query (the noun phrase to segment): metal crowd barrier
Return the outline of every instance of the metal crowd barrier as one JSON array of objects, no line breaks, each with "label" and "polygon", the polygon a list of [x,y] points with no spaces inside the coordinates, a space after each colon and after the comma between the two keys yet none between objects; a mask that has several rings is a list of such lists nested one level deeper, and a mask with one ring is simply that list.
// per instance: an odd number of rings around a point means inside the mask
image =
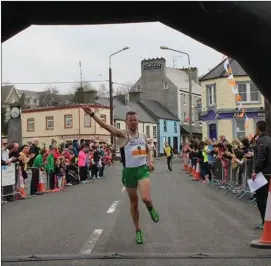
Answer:
[{"label": "metal crowd barrier", "polygon": [[[37,168],[30,168],[27,170],[28,178],[24,180],[23,181],[22,174],[22,170],[18,163],[14,163],[9,166],[1,166],[2,177],[1,188],[1,205],[7,204],[8,201],[4,198],[9,198],[13,200],[18,199],[26,199],[30,195],[30,191],[32,175],[32,169],[39,169]],[[45,182],[44,181],[46,191],[49,187],[49,180],[48,175],[44,176],[45,175],[44,173],[42,177]],[[40,171],[39,172],[38,179],[40,178]],[[22,186],[24,190],[24,193],[22,193]]]},{"label": "metal crowd barrier", "polygon": [[7,201],[4,199],[7,198],[15,199],[15,198],[19,193],[17,189],[17,184],[21,181],[18,179],[18,175],[19,169],[20,168],[18,163],[13,163],[10,165],[2,165],[1,168],[1,179],[2,177],[1,184],[1,205],[7,204]]},{"label": "metal crowd barrier", "polygon": [[212,180],[207,184],[215,184],[217,188],[222,190],[225,194],[229,192],[234,193],[234,198],[241,199],[247,195],[250,199],[250,203],[255,203],[256,198],[251,199],[253,197],[253,193],[251,193],[248,185],[247,180],[251,178],[252,173],[253,169],[253,159],[243,159],[242,164],[234,163],[230,160],[226,159],[219,159],[217,158],[214,162],[211,170],[212,176]]}]

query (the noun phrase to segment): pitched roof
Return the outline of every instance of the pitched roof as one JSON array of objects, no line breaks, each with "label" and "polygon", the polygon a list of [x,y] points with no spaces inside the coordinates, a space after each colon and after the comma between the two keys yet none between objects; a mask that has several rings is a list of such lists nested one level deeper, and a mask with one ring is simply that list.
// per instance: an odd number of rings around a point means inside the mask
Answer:
[{"label": "pitched roof", "polygon": [[39,97],[38,93],[36,91],[32,91],[26,90],[16,89],[20,97],[23,93],[24,93],[26,97]]},{"label": "pitched roof", "polygon": [[[139,117],[141,122],[150,123],[157,123],[157,121],[146,111],[144,109],[140,104],[129,101],[127,101],[127,105],[126,105],[120,100],[115,97],[114,97],[113,101],[114,109],[114,119],[119,120],[125,121],[126,119],[126,113],[130,111],[133,111],[137,113]],[[109,105],[109,98],[100,98],[96,101],[100,104],[105,105]]]},{"label": "pitched roof", "polygon": [[3,85],[5,86],[1,86],[1,101],[3,104],[6,100],[8,96],[11,92],[14,86],[15,85]]},{"label": "pitched roof", "polygon": [[140,103],[141,104],[155,116],[158,118],[162,119],[173,120],[177,120],[179,121],[178,117],[177,117],[174,115],[167,109],[163,106],[157,101],[151,100],[141,100]]},{"label": "pitched roof", "polygon": [[[200,81],[201,81],[218,78],[223,77],[227,77],[227,74],[224,68],[224,63],[226,59],[224,60],[212,69],[212,70],[202,77]],[[232,68],[233,76],[247,76],[247,74],[245,71],[237,61],[231,58],[229,58],[229,62],[231,67]]]}]

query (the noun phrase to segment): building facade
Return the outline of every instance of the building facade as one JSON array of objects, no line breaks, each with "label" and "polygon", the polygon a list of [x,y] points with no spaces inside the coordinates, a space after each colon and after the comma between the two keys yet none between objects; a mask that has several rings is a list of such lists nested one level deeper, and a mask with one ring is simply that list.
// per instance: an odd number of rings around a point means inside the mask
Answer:
[{"label": "building facade", "polygon": [[190,118],[192,121],[192,131],[194,136],[201,138],[201,126],[198,113],[197,104],[198,100],[201,99],[201,87],[198,83],[197,78],[197,69],[193,67],[192,92],[192,118],[189,117],[189,76],[186,69],[177,69],[166,67],[166,60],[163,58],[158,58],[154,59],[144,60],[141,63],[141,76],[132,89],[133,92],[140,92],[140,100],[144,99],[157,101],[179,119],[181,128],[182,141],[186,141],[188,137],[188,122]]},{"label": "building facade", "polygon": [[159,153],[162,154],[164,153],[163,150],[165,142],[168,142],[169,144],[173,149],[175,153],[179,153],[180,151],[180,127],[178,121],[171,120],[165,119],[159,119],[159,144],[160,142],[159,149]]},{"label": "building facade", "polygon": [[[47,147],[51,144],[51,140],[54,139],[59,143],[69,140],[78,139],[76,140],[85,139],[90,139],[94,138],[104,143],[110,143],[110,135],[106,130],[102,128],[88,115],[84,112],[80,105],[72,105],[68,107],[49,107],[30,109],[23,110],[22,117],[22,129],[23,143],[26,143],[34,138],[39,138],[40,143],[44,143]],[[109,106],[99,105],[90,105],[105,122],[109,122],[110,118],[110,111]]]},{"label": "building facade", "polygon": [[241,111],[238,113],[239,104],[228,83],[227,74],[224,69],[224,60],[201,79],[202,93],[202,111],[200,115],[202,122],[202,126],[203,138],[217,138],[221,135],[225,135],[228,140],[230,141],[236,138],[242,139],[244,137],[255,133],[255,126],[257,121],[261,120],[265,120],[264,99],[256,86],[251,80],[247,74],[239,64],[234,59],[229,59],[235,80],[237,84],[238,94],[243,98],[241,102],[245,112],[245,114],[249,119],[248,127],[245,126],[245,117],[239,118]]},{"label": "building facade", "polygon": [[180,133],[180,122],[177,116],[174,115],[157,101],[149,100],[142,100],[141,102],[140,100],[140,105],[151,115],[157,120],[158,120],[157,141],[157,149],[160,155],[164,154],[163,150],[165,142],[169,143],[173,149],[175,153],[179,153],[180,151],[181,138]]}]

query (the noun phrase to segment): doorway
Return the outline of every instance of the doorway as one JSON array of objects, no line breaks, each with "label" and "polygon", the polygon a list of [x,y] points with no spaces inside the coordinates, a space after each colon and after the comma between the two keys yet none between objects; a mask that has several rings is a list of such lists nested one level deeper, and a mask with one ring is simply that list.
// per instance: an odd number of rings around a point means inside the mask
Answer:
[{"label": "doorway", "polygon": [[173,149],[175,153],[178,152],[178,137],[174,136],[173,139]]},{"label": "doorway", "polygon": [[217,128],[216,124],[210,124],[209,127],[209,138],[213,139],[217,139]]}]

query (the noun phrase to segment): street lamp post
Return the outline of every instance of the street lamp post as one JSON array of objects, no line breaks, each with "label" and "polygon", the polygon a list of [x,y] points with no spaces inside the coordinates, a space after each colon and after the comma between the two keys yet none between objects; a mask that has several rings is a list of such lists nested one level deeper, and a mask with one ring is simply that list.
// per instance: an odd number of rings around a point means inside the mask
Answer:
[{"label": "street lamp post", "polygon": [[190,142],[192,139],[192,75],[190,61],[190,57],[188,53],[173,49],[169,48],[165,46],[160,46],[160,49],[165,50],[169,50],[183,54],[187,56],[188,57],[189,73],[189,136]]},{"label": "street lamp post", "polygon": [[[111,61],[111,57],[125,50],[127,50],[130,48],[128,47],[124,47],[124,48],[114,53],[109,56],[109,90],[110,108],[110,123],[113,127],[114,126],[113,109],[113,93],[112,78],[112,74]],[[111,145],[113,145],[114,139],[114,137],[111,133]]]}]

